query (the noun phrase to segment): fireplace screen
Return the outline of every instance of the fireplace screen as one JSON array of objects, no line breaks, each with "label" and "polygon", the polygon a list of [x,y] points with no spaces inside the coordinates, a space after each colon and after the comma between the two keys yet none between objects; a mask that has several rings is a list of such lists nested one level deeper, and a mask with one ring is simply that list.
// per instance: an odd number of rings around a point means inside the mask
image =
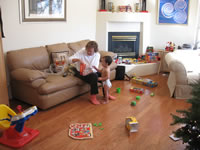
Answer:
[{"label": "fireplace screen", "polygon": [[139,52],[139,32],[109,32],[108,39],[108,50],[114,52],[115,54],[116,52],[118,56],[127,57],[134,57],[138,58]]}]

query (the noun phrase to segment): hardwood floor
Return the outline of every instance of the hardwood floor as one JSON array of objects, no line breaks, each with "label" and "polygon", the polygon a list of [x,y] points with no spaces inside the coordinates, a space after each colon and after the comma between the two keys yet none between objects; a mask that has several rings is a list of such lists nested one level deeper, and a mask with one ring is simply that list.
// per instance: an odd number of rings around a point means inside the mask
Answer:
[{"label": "hardwood floor", "polygon": [[[116,101],[112,101],[108,104],[95,106],[88,102],[88,98],[89,94],[88,93],[67,102],[63,103],[45,111],[40,110],[36,115],[26,122],[26,126],[32,128],[40,130],[40,135],[28,144],[24,146],[21,150],[181,150],[185,147],[181,141],[174,142],[169,137],[173,130],[177,128],[177,126],[170,126],[172,119],[170,113],[176,114],[176,109],[185,109],[190,106],[183,100],[177,100],[169,97],[169,92],[167,86],[167,76],[163,76],[161,75],[146,76],[158,82],[158,87],[154,88],[150,88],[136,84],[132,84],[128,81],[112,81],[113,86],[111,89],[111,94],[117,97]],[[99,123],[101,121],[103,130],[98,127],[93,126],[93,130],[94,138],[86,140],[77,140],[71,139],[68,135],[68,131],[70,123]],[[125,127],[125,118],[130,116],[135,116],[139,123],[139,132],[129,134]],[[129,88],[133,85],[137,87],[142,87],[146,89],[145,93],[141,96],[141,100],[137,101],[137,106],[130,106],[131,101],[139,94],[129,92]],[[11,107],[14,109],[18,104],[22,104],[25,109],[31,106],[15,100],[11,102]],[[11,148],[1,145],[0,146],[0,150],[10,150]],[[116,88],[121,87],[121,94],[116,93]],[[149,92],[154,92],[156,96],[151,97]]]}]

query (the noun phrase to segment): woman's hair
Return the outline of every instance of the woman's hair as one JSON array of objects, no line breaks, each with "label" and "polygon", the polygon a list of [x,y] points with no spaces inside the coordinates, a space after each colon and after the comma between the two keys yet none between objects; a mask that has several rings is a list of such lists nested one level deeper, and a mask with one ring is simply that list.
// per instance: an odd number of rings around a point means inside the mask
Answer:
[{"label": "woman's hair", "polygon": [[94,52],[98,52],[98,45],[95,41],[91,41],[87,43],[86,48],[86,49],[90,48],[94,48]]},{"label": "woman's hair", "polygon": [[112,57],[110,56],[105,56],[103,57],[105,61],[109,66],[112,62]]}]

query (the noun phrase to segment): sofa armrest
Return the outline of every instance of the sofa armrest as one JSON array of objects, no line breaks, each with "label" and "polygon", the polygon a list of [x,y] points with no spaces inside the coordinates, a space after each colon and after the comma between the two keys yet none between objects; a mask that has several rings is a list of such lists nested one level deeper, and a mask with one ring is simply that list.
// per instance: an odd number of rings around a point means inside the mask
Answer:
[{"label": "sofa armrest", "polygon": [[182,85],[186,84],[184,85],[188,84],[187,73],[186,69],[183,63],[179,60],[178,59],[176,55],[175,57],[173,53],[168,53],[165,57],[165,59],[168,65],[168,67],[170,71],[170,72],[174,72],[176,80],[176,84],[180,84]]},{"label": "sofa armrest", "polygon": [[44,73],[38,70],[34,70],[23,68],[18,68],[20,69],[13,70],[11,73],[12,80],[13,79],[21,81],[27,81],[32,82],[38,79],[46,79],[47,77],[48,76]]},{"label": "sofa armrest", "polygon": [[117,54],[109,51],[105,51],[101,50],[102,51],[99,51],[101,58],[105,56],[111,56],[113,58],[117,57]]}]

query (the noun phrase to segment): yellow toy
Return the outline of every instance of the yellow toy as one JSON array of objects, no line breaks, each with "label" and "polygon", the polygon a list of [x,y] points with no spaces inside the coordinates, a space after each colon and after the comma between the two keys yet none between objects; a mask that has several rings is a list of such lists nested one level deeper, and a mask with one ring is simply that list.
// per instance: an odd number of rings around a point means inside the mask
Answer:
[{"label": "yellow toy", "polygon": [[31,129],[24,126],[25,121],[29,119],[31,116],[35,115],[38,111],[36,106],[31,107],[23,111],[21,111],[22,108],[19,104],[17,107],[19,113],[17,114],[11,109],[7,106],[3,104],[0,104],[0,129],[4,130],[3,131],[3,133],[1,137],[0,138],[0,143],[14,148],[19,148],[23,146],[29,142],[39,134],[39,131],[37,130]]},{"label": "yellow toy", "polygon": [[9,119],[11,119],[11,117],[16,115],[16,113],[11,109],[7,106],[2,104],[1,106],[0,104],[0,129],[6,130],[7,129],[10,127],[10,123]]},{"label": "yellow toy", "polygon": [[138,130],[138,123],[135,117],[127,117],[125,121],[126,126],[130,134],[130,132],[137,132]]},{"label": "yellow toy", "polygon": [[158,83],[150,79],[146,78],[142,78],[137,76],[133,74],[131,81],[133,83],[135,83],[147,86],[152,88],[158,86]]}]

